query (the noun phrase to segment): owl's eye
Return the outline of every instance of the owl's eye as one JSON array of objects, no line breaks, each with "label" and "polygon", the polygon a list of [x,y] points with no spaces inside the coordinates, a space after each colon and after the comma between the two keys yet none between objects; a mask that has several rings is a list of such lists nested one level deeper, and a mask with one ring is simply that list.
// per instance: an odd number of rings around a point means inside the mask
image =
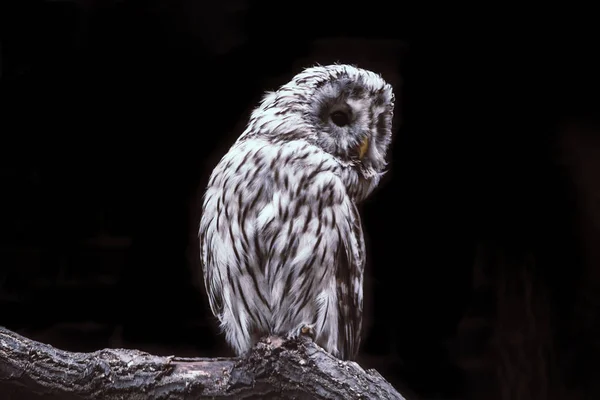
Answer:
[{"label": "owl's eye", "polygon": [[350,122],[350,118],[349,114],[343,111],[342,111],[337,110],[330,114],[331,119],[334,124],[340,127],[346,126]]}]

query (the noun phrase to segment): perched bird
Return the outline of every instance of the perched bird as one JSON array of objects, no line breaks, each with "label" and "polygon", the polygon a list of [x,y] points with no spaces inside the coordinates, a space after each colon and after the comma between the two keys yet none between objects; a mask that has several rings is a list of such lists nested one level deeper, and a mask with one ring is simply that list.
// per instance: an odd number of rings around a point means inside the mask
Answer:
[{"label": "perched bird", "polygon": [[203,207],[199,230],[200,250],[204,281],[212,311],[219,321],[228,343],[238,355],[245,353],[263,336],[274,335],[289,338],[305,333],[329,353],[343,360],[355,359],[360,344],[363,307],[363,280],[365,261],[365,247],[360,217],[355,204],[366,198],[378,184],[386,166],[385,156],[390,143],[394,100],[393,88],[375,73],[349,65],[336,65],[308,67],[275,92],[268,92],[252,113],[247,127],[212,172],[203,200]]}]

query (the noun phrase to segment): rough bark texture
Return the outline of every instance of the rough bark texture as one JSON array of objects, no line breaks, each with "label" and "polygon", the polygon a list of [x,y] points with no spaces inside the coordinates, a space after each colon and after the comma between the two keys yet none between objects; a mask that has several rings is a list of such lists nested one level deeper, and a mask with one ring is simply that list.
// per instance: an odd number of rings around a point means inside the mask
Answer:
[{"label": "rough bark texture", "polygon": [[65,351],[26,338],[0,326],[0,399],[33,399],[42,397],[46,399],[184,399],[224,398],[247,399],[255,398],[266,399],[404,399],[376,370],[364,370],[355,362],[341,362],[308,340],[283,341],[278,338],[265,338],[246,356],[239,358],[226,358],[198,359],[155,356],[138,350],[120,349],[105,349],[90,353],[77,353]]}]

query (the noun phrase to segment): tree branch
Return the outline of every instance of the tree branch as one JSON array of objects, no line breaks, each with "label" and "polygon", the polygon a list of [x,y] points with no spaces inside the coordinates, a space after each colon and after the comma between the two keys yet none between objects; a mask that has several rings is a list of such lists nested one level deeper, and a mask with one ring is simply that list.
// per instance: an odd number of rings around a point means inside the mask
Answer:
[{"label": "tree branch", "polygon": [[405,399],[375,370],[363,370],[357,363],[340,361],[307,339],[284,341],[277,337],[266,338],[257,344],[253,350],[242,358],[196,358],[160,357],[137,350],[119,349],[105,349],[90,353],[67,352],[26,338],[0,326],[0,392],[2,399],[29,399],[43,397],[47,399],[158,399],[162,398],[177,399],[233,398],[238,399],[258,398],[263,399],[285,398],[310,399]]}]

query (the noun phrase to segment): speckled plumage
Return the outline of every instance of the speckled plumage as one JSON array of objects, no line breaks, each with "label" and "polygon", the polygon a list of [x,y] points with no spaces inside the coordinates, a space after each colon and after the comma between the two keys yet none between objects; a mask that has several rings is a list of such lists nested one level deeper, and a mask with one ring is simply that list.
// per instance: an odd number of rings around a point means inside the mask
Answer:
[{"label": "speckled plumage", "polygon": [[390,142],[394,97],[391,86],[375,73],[347,65],[335,65],[307,68],[278,90],[267,94],[252,114],[246,129],[214,169],[205,194],[199,232],[204,279],[212,311],[219,320],[227,341],[239,355],[248,350],[264,335],[296,336],[308,326],[317,344],[338,358],[353,359],[357,353],[361,338],[365,249],[360,217],[356,207],[378,184],[386,164],[385,157]]}]

